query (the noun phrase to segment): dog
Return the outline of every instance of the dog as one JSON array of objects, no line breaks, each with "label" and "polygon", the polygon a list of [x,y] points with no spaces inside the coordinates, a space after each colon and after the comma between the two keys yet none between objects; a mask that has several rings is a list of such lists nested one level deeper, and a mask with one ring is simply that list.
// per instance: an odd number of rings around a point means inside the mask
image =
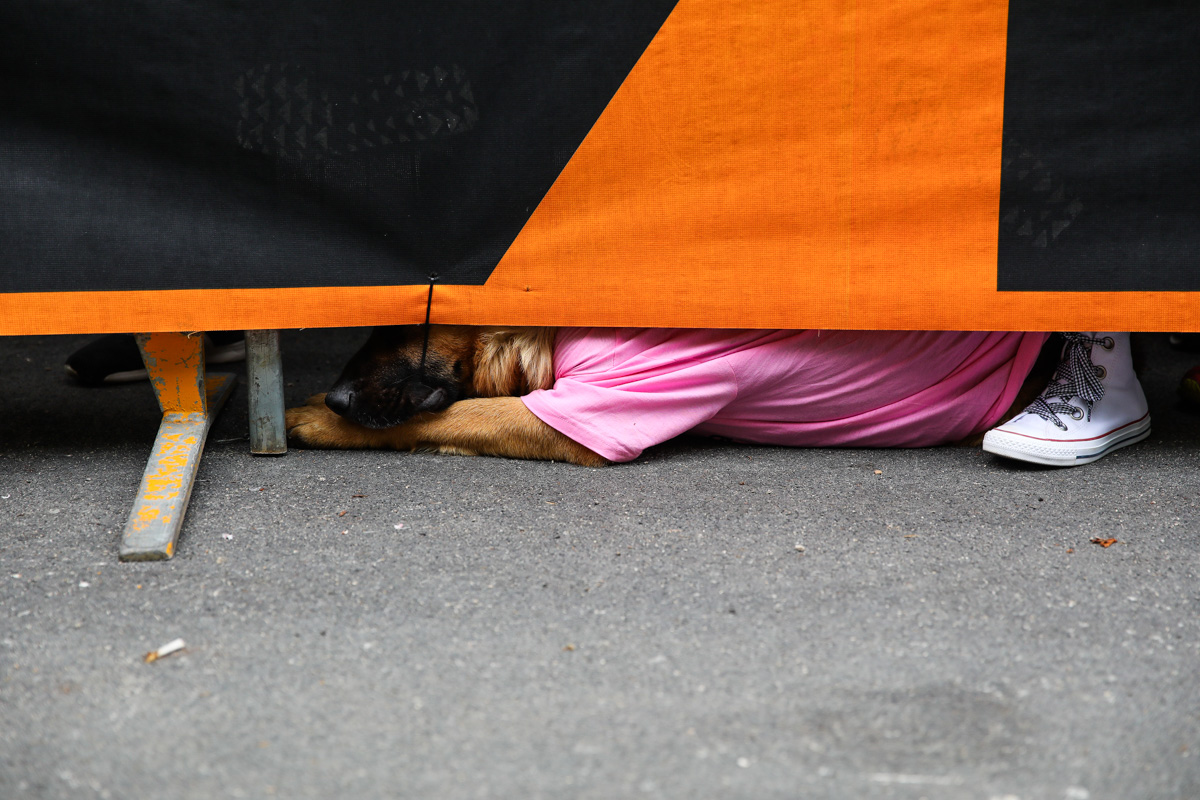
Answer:
[{"label": "dog", "polygon": [[[558,461],[596,468],[635,457],[643,444],[666,440],[671,429],[652,440],[639,440],[628,448],[588,446],[557,428],[578,432],[566,419],[551,425],[543,417],[555,419],[544,411],[535,415],[531,396],[556,387],[556,339],[560,329],[417,325],[376,328],[365,345],[352,357],[332,389],[309,399],[307,405],[287,410],[286,421],[290,441],[303,447],[355,449],[375,448]],[[1041,334],[946,334],[892,333],[936,348],[935,336],[1043,337],[1020,345],[1023,360],[1008,382],[1004,420],[1026,405],[1046,382],[1046,370],[1032,369],[1046,337]],[[793,337],[823,332],[719,331],[683,331],[682,337],[720,343],[728,339],[735,348],[766,342],[789,346]],[[631,338],[651,336],[653,342],[668,341],[669,332],[659,336],[654,329],[628,334],[616,329],[590,329],[605,338],[601,348],[619,351]],[[922,439],[908,439],[835,442],[850,445],[919,446],[947,442]],[[735,431],[729,438],[768,443],[796,444],[761,435],[741,436]],[[629,436],[641,435],[636,427],[643,418],[635,415],[625,424]],[[979,440],[978,423],[970,429],[952,429]],[[774,388],[769,375],[758,391],[770,392]],[[855,332],[824,332],[826,340]],[[685,418],[676,434],[693,428]],[[937,420],[938,409],[932,408],[930,419]],[[926,368],[918,358],[913,369]],[[861,335],[889,335],[885,333],[857,332]],[[966,436],[953,435],[952,441],[962,441]],[[720,428],[706,432],[724,436]],[[635,400],[644,403],[644,391]]]},{"label": "dog", "polygon": [[376,327],[366,344],[353,356],[330,392],[309,397],[308,405],[287,410],[286,424],[290,441],[311,448],[356,449],[375,448],[558,461],[593,467],[608,465],[610,461],[569,438],[533,415],[520,400],[520,395],[552,386],[554,328],[509,328],[430,325],[426,347],[423,326]]}]

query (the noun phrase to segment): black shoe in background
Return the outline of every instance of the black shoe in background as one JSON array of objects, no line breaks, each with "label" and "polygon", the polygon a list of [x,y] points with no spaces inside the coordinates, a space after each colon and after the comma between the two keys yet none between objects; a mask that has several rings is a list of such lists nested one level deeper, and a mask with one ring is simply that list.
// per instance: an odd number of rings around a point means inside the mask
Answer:
[{"label": "black shoe in background", "polygon": [[[146,380],[148,376],[133,334],[109,334],[95,339],[71,355],[66,361],[65,370],[75,381],[85,386],[97,386]],[[224,331],[205,334],[205,347],[206,363],[227,363],[245,359],[244,333],[240,331]]]}]

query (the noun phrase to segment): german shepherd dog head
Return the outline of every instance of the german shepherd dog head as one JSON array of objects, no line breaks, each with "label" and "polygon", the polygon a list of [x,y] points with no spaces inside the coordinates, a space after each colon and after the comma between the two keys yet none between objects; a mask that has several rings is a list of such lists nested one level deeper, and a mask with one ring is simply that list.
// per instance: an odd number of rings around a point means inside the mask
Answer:
[{"label": "german shepherd dog head", "polygon": [[334,412],[365,427],[380,429],[398,425],[419,414],[441,411],[460,399],[475,397],[516,396],[553,385],[552,351],[554,338],[553,328],[503,328],[433,325],[429,329],[429,339],[423,369],[421,360],[426,328],[420,325],[375,328],[365,345],[350,360],[332,389],[326,394],[325,403]]}]

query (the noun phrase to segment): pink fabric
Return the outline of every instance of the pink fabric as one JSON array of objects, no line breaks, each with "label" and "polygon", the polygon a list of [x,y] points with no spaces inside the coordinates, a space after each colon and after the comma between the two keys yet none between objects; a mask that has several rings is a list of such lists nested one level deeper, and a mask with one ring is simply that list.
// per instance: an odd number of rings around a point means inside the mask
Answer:
[{"label": "pink fabric", "polygon": [[1039,333],[974,332],[798,331],[563,328],[558,333],[554,354],[556,384],[523,397],[526,407],[550,426],[612,461],[632,461],[646,448],[689,431],[749,442],[798,446],[913,447],[950,443],[996,425],[1012,403],[1048,335]]}]

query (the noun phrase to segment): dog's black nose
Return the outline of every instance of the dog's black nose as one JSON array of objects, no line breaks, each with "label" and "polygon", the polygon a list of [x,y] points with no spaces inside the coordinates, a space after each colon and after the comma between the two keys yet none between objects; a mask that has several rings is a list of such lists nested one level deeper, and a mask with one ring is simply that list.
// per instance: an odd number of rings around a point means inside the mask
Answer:
[{"label": "dog's black nose", "polygon": [[354,404],[355,394],[348,386],[336,386],[325,395],[325,405],[338,414],[344,416],[350,411]]}]

